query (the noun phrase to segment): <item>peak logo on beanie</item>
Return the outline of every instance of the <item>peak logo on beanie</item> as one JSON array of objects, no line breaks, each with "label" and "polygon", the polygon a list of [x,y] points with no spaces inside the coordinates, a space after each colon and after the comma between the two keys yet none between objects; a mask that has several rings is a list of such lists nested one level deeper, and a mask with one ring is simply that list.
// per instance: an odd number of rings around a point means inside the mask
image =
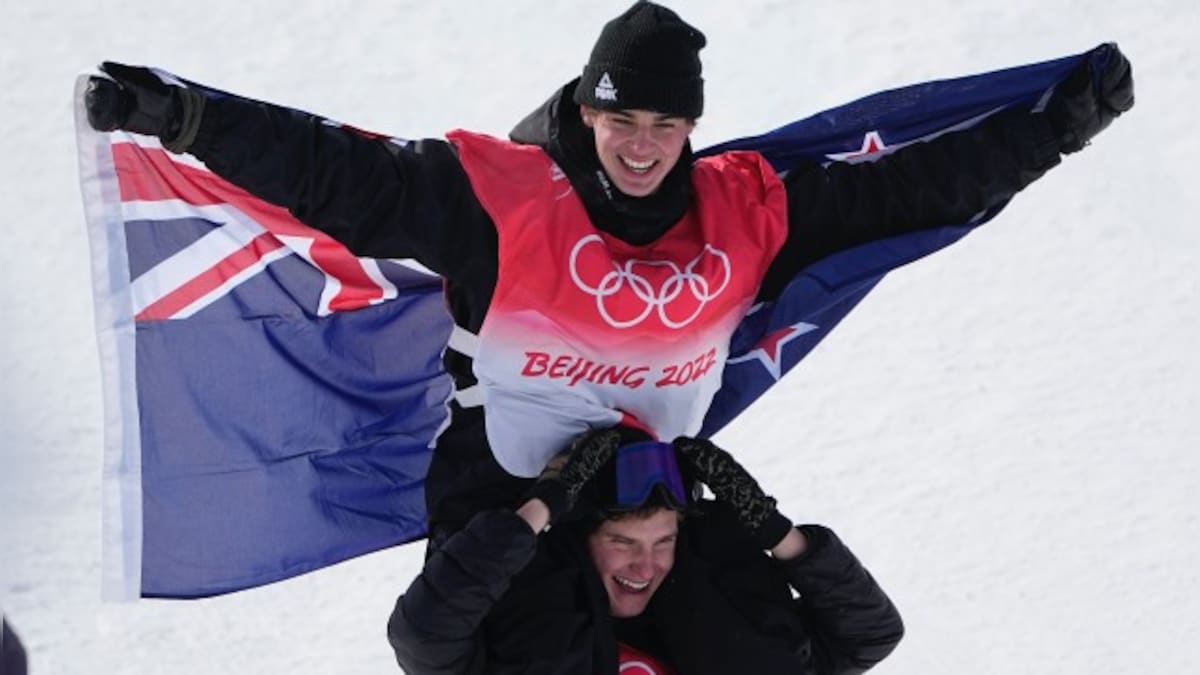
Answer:
[{"label": "peak logo on beanie", "polygon": [[617,91],[612,82],[608,73],[605,71],[595,89],[595,98],[599,100],[618,102]]},{"label": "peak logo on beanie", "polygon": [[573,97],[576,103],[606,110],[647,110],[690,119],[699,118],[703,109],[703,83],[699,53],[707,41],[702,32],[685,22],[673,11],[651,2],[639,1],[628,10],[605,25],[591,53]]}]

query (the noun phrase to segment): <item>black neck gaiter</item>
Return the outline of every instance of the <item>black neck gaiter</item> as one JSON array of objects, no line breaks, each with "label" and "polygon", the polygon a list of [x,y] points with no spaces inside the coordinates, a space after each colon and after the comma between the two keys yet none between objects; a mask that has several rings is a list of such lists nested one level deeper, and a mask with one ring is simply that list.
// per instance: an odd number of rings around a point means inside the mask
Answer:
[{"label": "black neck gaiter", "polygon": [[656,192],[646,197],[631,197],[622,193],[613,185],[601,166],[595,150],[593,131],[582,123],[577,107],[565,106],[560,111],[558,132],[545,149],[563,170],[583,202],[590,218],[597,228],[632,245],[646,245],[656,240],[684,216],[691,204],[691,184],[690,175],[693,158],[690,142],[686,144],[679,159]]}]

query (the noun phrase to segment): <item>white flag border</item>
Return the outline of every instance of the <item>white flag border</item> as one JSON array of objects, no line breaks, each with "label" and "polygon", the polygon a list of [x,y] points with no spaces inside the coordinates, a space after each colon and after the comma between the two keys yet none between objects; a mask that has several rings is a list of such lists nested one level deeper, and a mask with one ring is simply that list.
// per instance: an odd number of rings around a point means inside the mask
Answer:
[{"label": "white flag border", "polygon": [[135,330],[122,213],[109,135],[91,130],[83,103],[90,72],[77,77],[74,92],[74,108],[81,191],[91,252],[94,316],[98,344],[104,412],[104,440],[102,477],[101,596],[105,601],[132,601],[141,597],[142,539],[142,514],[141,449],[136,385]]}]

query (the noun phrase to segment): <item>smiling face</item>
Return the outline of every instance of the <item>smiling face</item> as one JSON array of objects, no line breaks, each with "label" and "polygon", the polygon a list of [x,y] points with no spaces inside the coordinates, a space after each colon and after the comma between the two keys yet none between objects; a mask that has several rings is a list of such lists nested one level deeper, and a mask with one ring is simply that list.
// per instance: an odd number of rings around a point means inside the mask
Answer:
[{"label": "smiling face", "polygon": [[678,512],[663,508],[646,517],[631,517],[607,520],[587,538],[590,554],[608,595],[611,615],[618,618],[626,618],[640,615],[673,566],[679,523]]},{"label": "smiling face", "polygon": [[582,106],[581,113],[584,123],[594,130],[596,150],[603,168],[611,180],[622,193],[635,197],[645,197],[655,192],[679,159],[689,136],[695,125],[693,121],[680,117],[642,110],[608,111]]}]

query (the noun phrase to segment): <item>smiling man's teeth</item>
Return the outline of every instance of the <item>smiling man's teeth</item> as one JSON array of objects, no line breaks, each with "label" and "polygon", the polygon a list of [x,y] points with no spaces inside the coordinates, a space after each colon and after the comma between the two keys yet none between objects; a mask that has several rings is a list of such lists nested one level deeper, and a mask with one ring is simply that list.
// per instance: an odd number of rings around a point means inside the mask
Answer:
[{"label": "smiling man's teeth", "polygon": [[614,577],[618,584],[634,591],[639,591],[643,590],[649,586],[650,581],[636,582],[617,576]]},{"label": "smiling man's teeth", "polygon": [[622,156],[621,161],[630,169],[636,172],[644,172],[649,170],[654,165],[656,160],[647,160],[643,162],[637,162]]}]

